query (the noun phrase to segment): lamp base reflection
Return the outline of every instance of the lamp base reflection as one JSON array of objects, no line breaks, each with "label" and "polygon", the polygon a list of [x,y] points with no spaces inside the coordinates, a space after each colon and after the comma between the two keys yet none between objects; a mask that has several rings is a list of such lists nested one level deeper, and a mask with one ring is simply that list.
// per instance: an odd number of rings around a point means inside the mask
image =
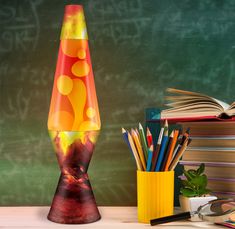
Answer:
[{"label": "lamp base reflection", "polygon": [[101,218],[96,203],[87,173],[88,166],[92,155],[99,131],[76,132],[68,131],[49,131],[52,142],[54,146],[61,171],[61,174],[48,217],[49,220],[57,223],[68,224],[82,224],[94,222]]}]

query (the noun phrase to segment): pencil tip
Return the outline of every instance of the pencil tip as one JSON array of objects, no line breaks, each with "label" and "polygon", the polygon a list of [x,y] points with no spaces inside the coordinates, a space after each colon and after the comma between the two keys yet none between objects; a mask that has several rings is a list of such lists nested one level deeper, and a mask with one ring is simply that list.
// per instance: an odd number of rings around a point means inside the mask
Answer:
[{"label": "pencil tip", "polygon": [[165,119],[164,126],[164,127],[168,127],[168,123],[167,119]]},{"label": "pencil tip", "polygon": [[122,129],[122,133],[125,133],[126,131],[123,127]]},{"label": "pencil tip", "polygon": [[143,129],[142,125],[141,124],[140,122],[139,124],[139,129]]},{"label": "pencil tip", "polygon": [[147,135],[151,135],[151,133],[148,127],[147,128]]},{"label": "pencil tip", "polygon": [[153,150],[153,144],[151,144],[150,149],[152,152]]}]

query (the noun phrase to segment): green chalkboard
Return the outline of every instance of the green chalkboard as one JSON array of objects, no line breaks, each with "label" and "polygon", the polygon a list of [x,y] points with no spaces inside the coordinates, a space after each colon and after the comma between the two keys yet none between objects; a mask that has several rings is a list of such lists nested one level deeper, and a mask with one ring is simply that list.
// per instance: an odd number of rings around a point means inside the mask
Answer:
[{"label": "green chalkboard", "polygon": [[136,205],[136,178],[134,161],[122,139],[120,127],[128,128],[137,126],[138,121],[144,121],[145,107],[162,107],[164,102],[163,98],[166,87],[171,87],[202,92],[229,102],[234,101],[235,73],[235,22],[235,1],[231,0],[94,0],[67,1],[63,0],[0,0],[0,178],[0,205],[41,205],[50,204],[54,193],[59,175],[59,170],[54,152],[47,133],[47,117],[57,56],[61,23],[63,17],[64,5],[70,3],[83,4],[88,28],[91,53],[102,122],[102,129],[89,170],[90,178],[98,204],[103,205]]}]

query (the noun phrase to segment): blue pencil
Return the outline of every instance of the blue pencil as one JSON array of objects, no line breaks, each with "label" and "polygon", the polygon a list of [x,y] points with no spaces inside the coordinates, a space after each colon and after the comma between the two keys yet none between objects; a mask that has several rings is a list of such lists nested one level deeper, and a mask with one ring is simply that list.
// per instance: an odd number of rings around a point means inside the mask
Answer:
[{"label": "blue pencil", "polygon": [[147,166],[146,171],[151,171],[151,165],[153,153],[153,145],[151,145],[148,151],[148,155]]},{"label": "blue pencil", "polygon": [[164,153],[168,144],[168,136],[164,136],[162,140],[161,147],[159,154],[159,155],[155,171],[160,171],[161,165],[164,157]]},{"label": "blue pencil", "polygon": [[132,153],[133,157],[134,156],[132,150],[132,149],[129,142],[128,137],[128,132],[123,128],[122,127],[122,132],[124,140],[127,144],[129,148]]},{"label": "blue pencil", "polygon": [[168,138],[169,140],[168,133],[168,124],[166,119],[164,127],[165,130],[163,138],[161,144],[161,146],[158,158],[157,163],[155,170],[156,171],[160,171],[162,162],[164,157],[164,153],[168,144]]}]

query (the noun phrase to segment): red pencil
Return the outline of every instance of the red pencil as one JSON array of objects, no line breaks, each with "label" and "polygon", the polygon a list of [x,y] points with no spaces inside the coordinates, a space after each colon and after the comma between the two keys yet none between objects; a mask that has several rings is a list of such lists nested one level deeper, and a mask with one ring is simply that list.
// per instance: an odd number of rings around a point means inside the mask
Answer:
[{"label": "red pencil", "polygon": [[149,149],[150,147],[153,143],[152,135],[148,127],[147,128],[147,132],[146,136],[147,140]]}]

